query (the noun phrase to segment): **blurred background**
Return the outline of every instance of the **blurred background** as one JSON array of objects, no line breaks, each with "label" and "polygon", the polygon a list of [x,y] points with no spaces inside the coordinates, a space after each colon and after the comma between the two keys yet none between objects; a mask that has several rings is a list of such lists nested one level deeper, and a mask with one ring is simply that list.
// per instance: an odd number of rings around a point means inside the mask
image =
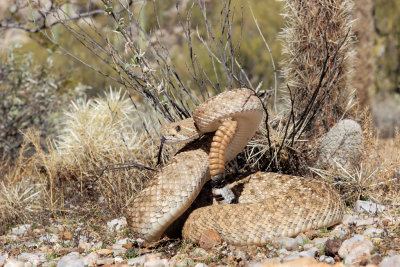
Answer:
[{"label": "blurred background", "polygon": [[[20,130],[33,126],[41,130],[43,136],[51,137],[57,127],[57,113],[68,105],[71,100],[83,97],[89,98],[104,94],[110,87],[121,88],[120,84],[110,77],[118,76],[112,68],[113,62],[106,63],[90,53],[90,48],[65,25],[78,25],[84,33],[93,33],[92,40],[110,40],[121,54],[126,48],[127,43],[123,39],[117,37],[118,27],[107,9],[112,7],[112,1],[88,0],[25,1],[19,0],[7,1],[0,0],[0,93],[2,105],[0,144],[10,152],[14,151],[9,136],[17,136]],[[371,108],[374,124],[382,138],[391,138],[400,124],[400,24],[400,3],[395,0],[355,0],[353,30],[357,37],[354,52],[354,68],[358,70],[349,83],[356,91],[361,108]],[[207,31],[202,12],[196,6],[197,2],[187,1],[164,0],[155,2],[147,1],[113,1],[128,4],[144,31],[138,33],[138,39],[146,40],[139,44],[146,54],[146,47],[160,37],[169,52],[176,71],[186,85],[196,88],[192,73],[188,71],[190,63],[190,49],[194,49],[199,62],[210,79],[224,85],[224,81],[218,81],[217,73],[222,72],[212,61],[209,52],[197,36],[205,36]],[[236,52],[242,68],[246,72],[251,83],[267,90],[274,88],[274,71],[270,56],[260,35],[249,9],[249,5],[253,7],[254,15],[271,50],[276,67],[279,89],[286,87],[280,71],[282,67],[282,42],[279,36],[286,22],[282,14],[283,2],[274,0],[258,1],[246,1],[236,0],[231,2],[231,9],[234,14],[231,37],[236,45]],[[219,24],[221,19],[221,2],[217,1],[198,1],[203,4],[211,27]],[[189,47],[187,41],[187,29],[191,30],[193,47]],[[139,101],[144,100],[134,90],[130,90],[133,98]],[[62,10],[63,16],[54,15],[56,10]],[[121,25],[134,24],[123,20]],[[190,26],[184,24],[190,16]],[[15,117],[6,119],[6,113]],[[87,20],[95,26],[88,27]],[[62,24],[56,22],[66,18]],[[22,145],[18,141],[15,146]],[[49,40],[47,33],[53,41]]]}]

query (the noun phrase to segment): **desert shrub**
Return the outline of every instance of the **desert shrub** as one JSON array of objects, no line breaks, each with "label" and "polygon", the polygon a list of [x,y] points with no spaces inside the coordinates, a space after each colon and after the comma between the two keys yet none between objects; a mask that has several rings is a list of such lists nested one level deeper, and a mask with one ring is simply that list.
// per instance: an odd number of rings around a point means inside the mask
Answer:
[{"label": "desert shrub", "polygon": [[[151,138],[152,129],[146,119],[149,114],[143,109],[136,109],[127,98],[118,91],[111,92],[105,97],[87,101],[83,99],[73,102],[60,119],[62,123],[57,136],[52,140],[48,139],[48,151],[44,151],[40,146],[41,138],[40,133],[34,130],[28,130],[24,136],[24,141],[18,157],[13,165],[4,162],[0,166],[0,174],[4,175],[0,183],[0,214],[4,223],[15,222],[24,222],[32,220],[43,222],[47,217],[62,216],[78,216],[88,214],[99,214],[104,218],[122,215],[131,198],[144,186],[153,172],[151,166],[156,166],[154,161],[157,157],[157,136]],[[29,143],[35,150],[32,155],[26,155],[25,150]],[[148,128],[148,134],[144,129]]]},{"label": "desert shrub", "polygon": [[[51,53],[47,58],[46,64],[38,64],[33,60],[32,53],[20,54],[16,53],[16,46],[2,56],[0,63],[0,99],[2,99],[0,106],[0,155],[5,154],[4,156],[14,159],[18,156],[18,151],[21,147],[23,142],[23,132],[32,127],[41,132],[42,137],[54,137],[57,119],[57,112],[72,95],[81,91],[81,87],[75,88],[78,89],[69,91],[62,85],[68,77],[57,75],[51,72],[53,64],[53,58]],[[28,148],[25,152],[29,152]]]}]

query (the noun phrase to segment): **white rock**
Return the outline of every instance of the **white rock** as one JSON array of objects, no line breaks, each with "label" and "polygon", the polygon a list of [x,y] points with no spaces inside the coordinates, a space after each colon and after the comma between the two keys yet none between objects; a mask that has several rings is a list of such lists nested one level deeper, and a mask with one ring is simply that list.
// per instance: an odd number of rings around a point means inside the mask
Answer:
[{"label": "white rock", "polygon": [[102,265],[111,265],[115,263],[115,262],[114,258],[110,258],[109,257],[105,258],[99,258],[96,263],[101,266]]},{"label": "white rock", "polygon": [[6,260],[4,266],[2,267],[24,267],[24,262],[20,261],[17,260],[13,258],[10,258]]},{"label": "white rock", "polygon": [[121,239],[116,242],[116,244],[124,245],[126,244],[133,243],[133,240],[129,238],[123,238],[125,239]]},{"label": "white rock", "polygon": [[286,249],[289,250],[293,250],[298,248],[299,244],[301,244],[303,243],[302,238],[300,242],[300,240],[296,238],[284,237],[282,237],[276,240],[281,247]]},{"label": "white rock", "polygon": [[348,228],[342,224],[339,224],[341,225],[337,225],[330,233],[330,236],[333,237],[335,237],[341,239],[345,237],[348,233]]},{"label": "white rock", "polygon": [[379,236],[382,232],[383,234],[383,229],[371,228],[367,229],[363,232],[364,235],[371,236]]},{"label": "white rock", "polygon": [[195,257],[204,256],[208,254],[206,250],[202,248],[199,247],[197,248],[191,253],[192,257]]},{"label": "white rock", "polygon": [[0,266],[3,266],[5,262],[8,258],[8,254],[6,253],[4,254],[0,254]]},{"label": "white rock", "polygon": [[85,266],[85,262],[83,258],[78,254],[80,253],[71,253],[67,255],[62,257],[57,264],[57,267],[83,267]]},{"label": "white rock", "polygon": [[335,262],[334,258],[329,256],[323,255],[319,257],[319,261],[322,262],[324,262],[328,264],[332,264],[332,266]]},{"label": "white rock", "polygon": [[159,253],[155,253],[157,254],[149,254],[134,258],[128,260],[128,265],[141,266],[143,266],[147,261],[156,260],[160,259],[161,254]]},{"label": "white rock", "polygon": [[59,240],[58,236],[56,234],[50,233],[46,233],[46,234],[39,237],[39,241],[41,242],[52,243],[57,243]]},{"label": "white rock", "polygon": [[113,254],[116,255],[121,255],[125,253],[126,252],[126,248],[122,247],[122,245],[120,244],[114,244],[112,247]]},{"label": "white rock", "polygon": [[396,255],[396,256],[389,257],[385,257],[382,261],[379,266],[382,267],[396,267],[400,266],[400,255]]},{"label": "white rock", "polygon": [[303,245],[307,244],[310,240],[309,239],[305,234],[301,233],[294,239],[297,241],[298,245]]},{"label": "white rock", "polygon": [[16,257],[20,261],[30,262],[33,265],[38,265],[40,261],[39,258],[39,256],[31,253],[22,253]]},{"label": "white rock", "polygon": [[108,230],[109,229],[113,231],[118,231],[124,227],[128,226],[127,225],[127,222],[125,217],[121,217],[120,219],[115,219],[107,223]]},{"label": "white rock", "polygon": [[344,215],[344,216],[342,220],[342,222],[344,225],[355,224],[355,223],[358,219],[358,216],[357,215],[353,215],[348,214]]},{"label": "white rock", "polygon": [[315,248],[308,249],[310,250],[303,251],[299,253],[300,257],[304,257],[313,258],[315,257],[318,251],[318,249],[314,247]]},{"label": "white rock", "polygon": [[95,266],[99,257],[97,253],[93,252],[91,253],[85,257],[83,259],[85,266]]},{"label": "white rock", "polygon": [[120,263],[124,261],[125,260],[121,257],[115,257],[114,261],[115,259],[115,263]]},{"label": "white rock", "polygon": [[357,212],[361,212],[374,214],[379,213],[385,210],[385,206],[383,205],[377,204],[370,201],[366,201],[358,200],[355,205],[355,211]]},{"label": "white rock", "polygon": [[317,247],[321,247],[319,246],[324,245],[329,238],[327,237],[324,237],[320,238],[316,238],[312,240],[312,244]]},{"label": "white rock", "polygon": [[26,224],[19,226],[11,229],[11,233],[18,236],[22,236],[26,234],[27,231],[31,229],[31,224]]},{"label": "white rock", "polygon": [[369,217],[371,218],[367,218],[363,220],[358,220],[357,219],[356,224],[357,228],[359,226],[369,226],[373,225],[376,226],[378,222],[378,218],[377,218]]},{"label": "white rock", "polygon": [[363,257],[368,257],[372,251],[373,249],[373,243],[368,239],[361,235],[355,235],[355,236],[343,242],[338,252],[338,253],[340,257],[345,259],[344,263],[347,264],[352,264],[356,262],[362,258]]},{"label": "white rock", "polygon": [[[144,267],[164,267],[169,265],[167,259],[154,259],[156,260],[151,260],[146,262],[144,265]],[[191,265],[186,265],[189,266]]]},{"label": "white rock", "polygon": [[207,265],[203,263],[198,263],[193,267],[207,267]]}]

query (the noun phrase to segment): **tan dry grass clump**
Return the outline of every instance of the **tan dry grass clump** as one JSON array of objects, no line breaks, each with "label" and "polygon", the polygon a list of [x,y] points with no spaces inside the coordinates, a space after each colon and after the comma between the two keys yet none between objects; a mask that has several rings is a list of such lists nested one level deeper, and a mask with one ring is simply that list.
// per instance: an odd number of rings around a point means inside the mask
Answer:
[{"label": "tan dry grass clump", "polygon": [[[157,152],[157,146],[152,137],[148,136],[143,130],[137,130],[143,127],[144,113],[139,119],[140,111],[134,108],[130,101],[118,92],[110,92],[105,99],[97,99],[93,101],[85,101],[72,103],[71,110],[65,113],[62,133],[53,145],[49,144],[49,152],[43,151],[40,146],[40,134],[32,130],[25,133],[25,145],[20,154],[18,161],[13,166],[3,163],[0,167],[0,171],[4,177],[0,182],[0,214],[5,222],[22,222],[35,218],[40,220],[49,215],[55,216],[62,215],[78,215],[91,216],[97,211],[105,215],[121,215],[129,201],[142,187],[153,172],[133,165],[132,161],[153,167]],[[29,142],[34,145],[36,152],[31,156],[24,156],[25,148]]]},{"label": "tan dry grass clump", "polygon": [[298,0],[286,0],[285,5],[285,12],[286,26],[281,35],[284,47],[283,52],[287,57],[283,62],[283,75],[285,79],[284,88],[287,84],[291,88],[294,101],[293,106],[295,117],[299,116],[306,108],[314,92],[317,88],[324,68],[324,62],[329,57],[326,70],[326,75],[323,86],[316,97],[317,101],[324,99],[321,106],[321,110],[317,112],[316,121],[327,129],[343,117],[353,104],[352,93],[346,81],[349,74],[349,60],[352,53],[352,47],[353,41],[351,29],[352,23],[351,13],[352,1],[348,0],[313,0],[305,2]]}]

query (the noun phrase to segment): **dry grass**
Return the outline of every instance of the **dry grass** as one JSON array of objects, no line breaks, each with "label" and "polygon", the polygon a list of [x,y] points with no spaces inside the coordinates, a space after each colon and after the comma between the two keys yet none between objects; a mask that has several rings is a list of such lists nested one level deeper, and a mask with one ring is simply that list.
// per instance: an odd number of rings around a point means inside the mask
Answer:
[{"label": "dry grass", "polygon": [[350,169],[346,169],[339,165],[337,171],[327,171],[316,169],[312,169],[316,174],[324,179],[331,180],[339,189],[342,197],[350,206],[359,199],[364,200],[370,200],[374,202],[389,205],[400,206],[400,196],[399,192],[400,188],[400,155],[398,152],[400,149],[400,135],[397,133],[395,137],[391,139],[381,139],[373,133],[372,121],[371,116],[365,116],[368,118],[364,126],[364,135],[362,159],[360,165]]},{"label": "dry grass", "polygon": [[[134,109],[129,100],[118,92],[110,92],[105,98],[92,101],[75,102],[71,106],[71,110],[65,113],[62,133],[55,142],[55,145],[50,143],[48,152],[42,150],[40,144],[40,133],[34,130],[30,130],[25,134],[24,145],[20,152],[19,157],[12,166],[6,160],[0,167],[0,172],[4,178],[0,181],[0,212],[4,225],[8,223],[25,222],[31,220],[41,221],[49,216],[62,216],[81,215],[90,216],[95,211],[99,211],[106,216],[121,215],[131,199],[144,185],[153,172],[134,164],[139,162],[146,166],[153,166],[156,158],[158,145],[154,142],[157,138],[151,138],[143,131],[135,130],[132,125],[143,125],[139,119],[144,119],[144,115],[140,114],[141,110]],[[29,157],[24,154],[29,144],[35,147],[35,153]]]}]

